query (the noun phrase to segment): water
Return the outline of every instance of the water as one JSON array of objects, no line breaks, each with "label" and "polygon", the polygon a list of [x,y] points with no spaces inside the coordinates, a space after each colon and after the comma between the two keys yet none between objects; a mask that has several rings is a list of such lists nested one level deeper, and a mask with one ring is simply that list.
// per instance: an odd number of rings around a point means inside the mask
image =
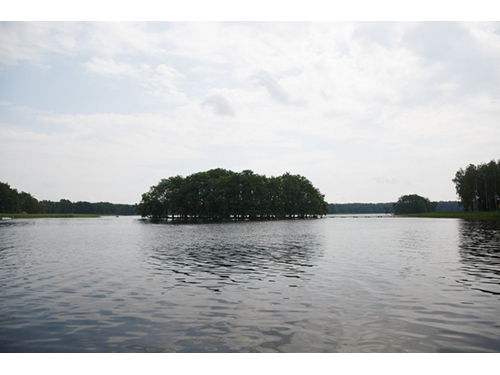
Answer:
[{"label": "water", "polygon": [[444,219],[377,217],[196,224],[153,224],[135,217],[105,217],[96,219],[19,219],[0,222],[0,352],[271,352],[500,352],[500,223]]}]

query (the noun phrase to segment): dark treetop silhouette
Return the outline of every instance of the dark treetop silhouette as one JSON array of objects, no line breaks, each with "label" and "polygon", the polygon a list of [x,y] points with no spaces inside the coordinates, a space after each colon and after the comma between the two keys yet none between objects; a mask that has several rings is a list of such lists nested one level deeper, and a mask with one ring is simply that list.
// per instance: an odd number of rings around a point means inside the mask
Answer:
[{"label": "dark treetop silhouette", "polygon": [[244,219],[301,218],[324,215],[328,212],[328,206],[319,190],[305,177],[288,173],[278,177],[268,177],[256,174],[248,169],[238,173],[220,168],[192,174],[186,177],[176,176],[161,180],[157,185],[151,187],[149,192],[143,194],[141,202],[136,206],[136,212],[142,216],[157,219],[166,219],[170,217],[178,219],[204,219],[209,220]]},{"label": "dark treetop silhouette", "polygon": [[116,204],[105,202],[92,203],[83,201],[73,202],[66,199],[62,199],[58,202],[46,200],[39,201],[29,193],[23,192],[19,193],[16,189],[11,188],[9,184],[0,182],[0,213],[6,213],[17,214],[21,213],[34,214],[81,214],[104,215],[134,215],[134,206],[125,204]]},{"label": "dark treetop silhouette", "polygon": [[499,208],[498,206],[500,195],[500,160],[496,161],[492,160],[487,164],[480,164],[477,166],[470,164],[464,171],[462,168],[457,171],[455,177],[452,181],[455,183],[457,195],[459,196],[465,211],[494,211]]},{"label": "dark treetop silhouette", "polygon": [[395,215],[403,214],[426,213],[435,211],[437,204],[436,202],[432,202],[427,198],[420,196],[416,194],[412,194],[406,195],[400,197],[397,202],[393,204]]}]

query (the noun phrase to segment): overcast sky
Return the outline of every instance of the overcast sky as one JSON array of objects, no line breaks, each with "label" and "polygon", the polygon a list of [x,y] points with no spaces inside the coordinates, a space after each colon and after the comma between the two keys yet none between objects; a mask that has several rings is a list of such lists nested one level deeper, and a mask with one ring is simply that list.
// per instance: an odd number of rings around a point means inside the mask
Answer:
[{"label": "overcast sky", "polygon": [[457,200],[452,179],[458,169],[500,158],[500,22],[309,22],[234,22],[86,23],[0,22],[0,180],[41,200],[104,201],[133,204],[160,179],[218,168],[276,176],[288,172],[305,176],[324,194],[329,203],[368,202],[394,202],[403,194],[418,194],[433,200]]}]

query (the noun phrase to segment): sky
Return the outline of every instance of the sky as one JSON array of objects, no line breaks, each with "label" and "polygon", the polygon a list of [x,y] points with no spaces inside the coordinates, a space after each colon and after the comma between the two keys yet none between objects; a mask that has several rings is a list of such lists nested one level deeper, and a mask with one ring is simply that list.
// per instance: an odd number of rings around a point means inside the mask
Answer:
[{"label": "sky", "polygon": [[500,159],[500,22],[341,21],[281,22],[222,21],[126,22],[42,22],[36,21],[0,22],[0,181],[40,199],[137,204],[145,192],[163,178],[219,168],[240,172],[249,169],[260,175],[279,176],[286,172],[307,177],[324,195],[327,203],[394,202],[404,194],[419,194],[433,201],[457,200],[453,178],[460,168]]}]

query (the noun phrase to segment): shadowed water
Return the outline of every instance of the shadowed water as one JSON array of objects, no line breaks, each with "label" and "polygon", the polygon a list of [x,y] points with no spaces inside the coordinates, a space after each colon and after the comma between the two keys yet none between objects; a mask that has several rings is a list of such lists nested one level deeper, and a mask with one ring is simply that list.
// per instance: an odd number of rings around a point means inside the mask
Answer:
[{"label": "shadowed water", "polygon": [[5,352],[500,352],[500,226],[497,220],[490,222],[382,217],[199,224],[156,224],[130,217],[96,219],[60,219],[14,220],[0,223],[0,351]]}]

